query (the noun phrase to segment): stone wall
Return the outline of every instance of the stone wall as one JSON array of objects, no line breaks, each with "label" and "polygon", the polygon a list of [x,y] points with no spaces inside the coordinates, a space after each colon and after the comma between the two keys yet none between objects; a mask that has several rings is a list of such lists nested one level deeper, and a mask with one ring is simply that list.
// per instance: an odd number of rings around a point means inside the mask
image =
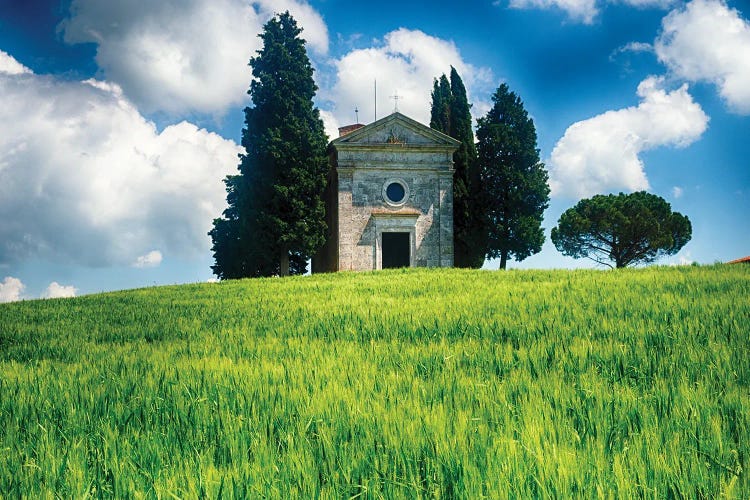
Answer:
[{"label": "stone wall", "polygon": [[[327,209],[329,213],[329,238],[323,249],[314,261],[313,271],[360,270],[380,269],[382,265],[382,233],[392,231],[410,233],[411,249],[410,253],[411,267],[451,267],[453,263],[453,181],[452,154],[457,145],[456,141],[399,114],[395,114],[342,137],[332,143]],[[395,180],[406,187],[406,200],[395,204],[386,200],[385,187]]]},{"label": "stone wall", "polygon": [[[380,236],[383,231],[396,230],[412,233],[412,265],[416,267],[451,267],[453,263],[453,226],[452,171],[444,169],[391,168],[371,167],[338,168],[338,212],[339,270],[381,269]],[[395,178],[403,182],[408,188],[408,199],[402,207],[395,208],[386,203],[383,194],[383,189],[387,182]]]}]

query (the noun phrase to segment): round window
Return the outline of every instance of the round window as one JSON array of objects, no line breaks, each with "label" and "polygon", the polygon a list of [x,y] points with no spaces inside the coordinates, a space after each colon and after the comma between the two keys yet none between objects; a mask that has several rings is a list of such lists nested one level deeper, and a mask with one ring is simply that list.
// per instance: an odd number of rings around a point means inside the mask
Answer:
[{"label": "round window", "polygon": [[385,179],[382,189],[382,197],[386,204],[393,207],[400,207],[407,203],[410,197],[410,192],[409,187],[405,180],[397,177]]},{"label": "round window", "polygon": [[386,191],[386,195],[389,201],[396,204],[400,203],[404,200],[406,193],[404,186],[398,182],[392,182],[387,186]]}]

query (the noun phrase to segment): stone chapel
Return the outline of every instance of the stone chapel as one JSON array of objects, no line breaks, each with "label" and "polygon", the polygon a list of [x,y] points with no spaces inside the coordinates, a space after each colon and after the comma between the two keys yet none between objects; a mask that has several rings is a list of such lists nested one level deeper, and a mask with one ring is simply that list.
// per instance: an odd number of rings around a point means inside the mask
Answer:
[{"label": "stone chapel", "polygon": [[367,125],[358,124],[340,128],[340,136],[329,144],[330,167],[325,198],[328,230],[326,243],[313,260],[312,272],[326,272],[350,270],[368,270],[403,267],[453,267],[453,153],[461,143],[398,112],[394,113]]}]

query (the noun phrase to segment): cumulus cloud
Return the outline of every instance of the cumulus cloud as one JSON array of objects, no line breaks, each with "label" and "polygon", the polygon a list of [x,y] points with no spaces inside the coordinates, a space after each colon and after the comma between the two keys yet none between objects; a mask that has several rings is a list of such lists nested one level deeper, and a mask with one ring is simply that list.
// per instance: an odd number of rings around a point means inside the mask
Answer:
[{"label": "cumulus cloud", "polygon": [[642,99],[638,106],[607,112],[571,125],[555,146],[548,162],[552,192],[553,196],[584,197],[603,192],[619,190],[634,191],[649,188],[643,162],[639,157],[640,152],[663,146],[684,147],[698,139],[706,129],[709,118],[690,95],[686,83],[676,90],[668,91],[663,89],[663,78],[649,77],[639,84],[637,94]]},{"label": "cumulus cloud", "polygon": [[167,127],[161,132],[138,112],[114,84],[95,81],[82,82],[62,81],[49,76],[22,73],[14,75],[0,74],[0,190],[0,265],[36,257],[62,262],[90,265],[130,264],[139,256],[156,247],[174,254],[192,256],[208,251],[209,243],[206,233],[225,205],[225,192],[221,181],[227,174],[235,172],[240,146],[185,121]]},{"label": "cumulus cloud", "polygon": [[49,299],[54,298],[62,298],[75,297],[77,292],[77,288],[73,286],[65,286],[53,281],[43,292],[41,295],[41,298]]},{"label": "cumulus cloud", "polygon": [[246,91],[252,77],[248,61],[263,44],[257,36],[263,25],[274,13],[288,9],[304,29],[303,36],[312,50],[324,54],[328,49],[327,27],[319,14],[305,2],[293,0],[262,0],[258,2],[243,0],[166,0],[157,2],[124,0],[73,0],[70,9],[70,16],[60,24],[66,43],[93,43],[97,45],[96,61],[106,79],[118,83],[130,99],[144,112],[162,111],[172,115],[197,112],[221,115],[230,107],[240,105],[246,101]]},{"label": "cumulus cloud", "polygon": [[675,199],[681,198],[684,193],[683,187],[675,186],[672,189],[672,194]]},{"label": "cumulus cloud", "polygon": [[382,42],[376,42],[373,47],[353,50],[333,62],[336,74],[334,86],[326,91],[321,91],[321,97],[335,103],[335,107],[322,115],[327,130],[333,133],[332,138],[337,137],[336,126],[353,123],[355,118],[355,106],[359,109],[359,118],[362,123],[370,123],[374,117],[374,83],[377,78],[377,118],[381,118],[393,112],[395,102],[391,97],[397,93],[399,111],[423,123],[430,123],[430,96],[434,79],[444,73],[449,74],[451,65],[456,68],[465,84],[470,102],[474,103],[472,111],[476,117],[484,114],[489,109],[490,103],[478,100],[476,96],[490,94],[494,84],[492,73],[488,68],[474,66],[464,61],[458,49],[453,42],[430,36],[421,31],[402,28],[386,34]]},{"label": "cumulus cloud", "polygon": [[15,75],[29,73],[31,73],[31,70],[20,63],[13,57],[4,51],[0,50],[0,74]]},{"label": "cumulus cloud", "polygon": [[323,55],[327,54],[329,46],[329,39],[327,26],[321,15],[311,6],[305,0],[262,0],[254,2],[261,18],[265,22],[275,14],[289,11],[303,29],[302,37],[306,40],[308,48],[319,55]]},{"label": "cumulus cloud", "polygon": [[161,252],[157,250],[148,252],[147,254],[138,257],[132,266],[138,268],[144,268],[157,267],[161,264],[163,256]]},{"label": "cumulus cloud", "polygon": [[342,124],[346,124],[353,123],[355,120],[346,120],[345,116],[341,121],[336,118],[332,112],[325,110],[320,110],[320,116],[324,124],[325,131],[330,141],[338,137],[338,127]]},{"label": "cumulus cloud", "polygon": [[21,299],[21,295],[26,286],[19,279],[8,276],[0,283],[0,303],[4,303],[17,301]]},{"label": "cumulus cloud", "polygon": [[733,111],[742,114],[750,114],[750,30],[750,23],[741,17],[737,10],[729,8],[723,0],[694,0],[673,11],[663,19],[661,32],[655,42],[655,50],[659,60],[665,64],[676,77],[691,81],[712,83],[717,86],[722,97]]}]

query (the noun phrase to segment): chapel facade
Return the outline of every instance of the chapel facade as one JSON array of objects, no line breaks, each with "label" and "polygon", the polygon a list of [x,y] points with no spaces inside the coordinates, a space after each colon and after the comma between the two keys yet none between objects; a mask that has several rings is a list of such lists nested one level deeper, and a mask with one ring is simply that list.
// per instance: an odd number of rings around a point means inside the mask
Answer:
[{"label": "chapel facade", "polygon": [[328,230],[326,243],[313,260],[312,272],[356,271],[403,267],[453,267],[453,153],[461,143],[398,112],[366,125],[352,125],[339,129],[340,136],[329,144],[329,173],[325,199]]}]

